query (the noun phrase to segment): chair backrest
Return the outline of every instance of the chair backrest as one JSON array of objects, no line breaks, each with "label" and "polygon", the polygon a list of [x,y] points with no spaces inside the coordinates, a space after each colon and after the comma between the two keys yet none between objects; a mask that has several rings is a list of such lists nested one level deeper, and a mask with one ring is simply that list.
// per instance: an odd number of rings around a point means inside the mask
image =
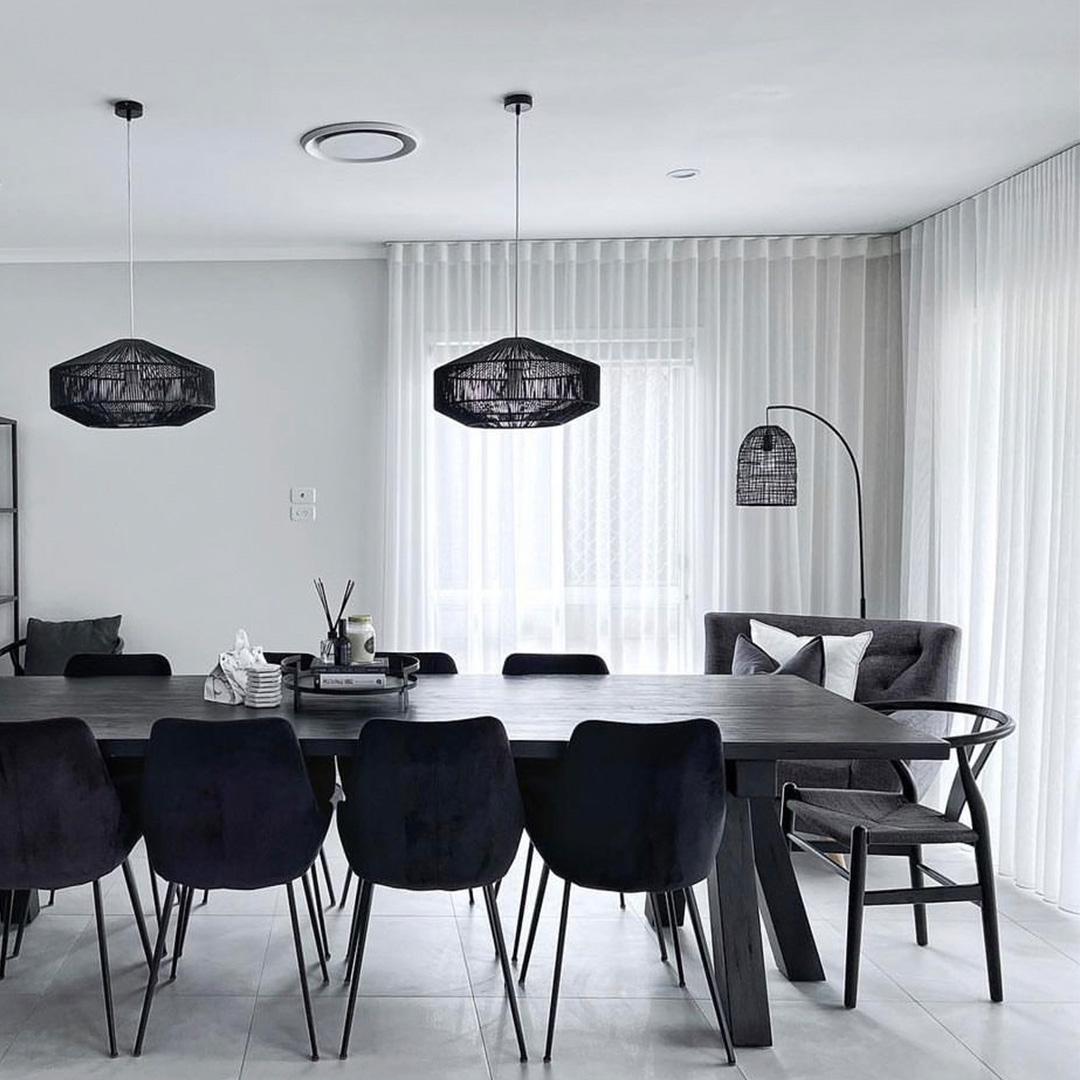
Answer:
[{"label": "chair backrest", "polygon": [[560,653],[511,653],[505,659],[502,670],[503,676],[542,675],[609,675],[608,664],[600,656],[592,654]]},{"label": "chair backrest", "polygon": [[636,724],[589,720],[575,727],[551,790],[548,808],[528,809],[530,832],[539,852],[554,873],[579,885],[623,892],[663,892],[687,887],[704,879],[713,867],[727,812],[724,757],[720,730],[712,720],[699,719],[668,723]]},{"label": "chair backrest", "polygon": [[172,672],[170,663],[164,655],[153,653],[129,654],[109,654],[84,653],[74,655],[68,661],[63,673],[67,677],[131,676],[171,676]]},{"label": "chair backrest", "polygon": [[855,696],[858,702],[906,698],[925,698],[931,700],[948,700],[954,693],[960,646],[960,630],[950,624],[900,620],[862,619],[765,613],[742,613],[712,612],[705,615],[705,674],[729,674],[736,638],[740,633],[750,637],[750,619],[756,619],[801,636],[820,635],[852,635],[871,629],[873,635],[860,666]]},{"label": "chair backrest", "polygon": [[379,884],[408,889],[458,889],[493,884],[506,874],[517,852],[523,827],[523,812],[510,748],[502,723],[491,716],[452,721],[424,723],[383,719],[370,720],[360,732],[355,755],[343,771],[345,799],[338,806],[338,828],[347,858],[358,877]]},{"label": "chair backrest", "polygon": [[0,888],[57,888],[88,883],[116,868],[139,836],[134,823],[123,814],[122,806],[92,732],[85,722],[74,717],[35,721],[0,723]]},{"label": "chair backrest", "polygon": [[251,720],[203,721],[174,718],[159,719],[152,727],[145,762],[142,817],[148,853],[156,871],[168,881],[198,888],[255,889],[294,880],[312,865],[326,832],[332,811],[328,800],[317,799],[293,727],[280,716]]},{"label": "chair backrest", "polygon": [[996,744],[1016,730],[1014,720],[1002,712],[991,708],[968,703],[945,701],[902,701],[867,702],[870,707],[887,714],[895,712],[914,710],[949,715],[960,715],[974,717],[967,732],[942,736],[956,752],[957,767],[946,802],[944,815],[947,820],[957,821],[968,806],[974,828],[981,833],[989,827],[985,806],[976,782]]},{"label": "chair backrest", "polygon": [[270,652],[264,650],[263,656],[268,663],[281,665],[286,659],[295,657],[299,658],[299,669],[302,671],[308,671],[315,659],[314,654],[303,652]]},{"label": "chair backrest", "polygon": [[429,674],[458,674],[458,668],[454,659],[449,653],[434,651],[414,651],[405,649],[400,651],[418,658],[419,664],[418,674],[422,675]]}]

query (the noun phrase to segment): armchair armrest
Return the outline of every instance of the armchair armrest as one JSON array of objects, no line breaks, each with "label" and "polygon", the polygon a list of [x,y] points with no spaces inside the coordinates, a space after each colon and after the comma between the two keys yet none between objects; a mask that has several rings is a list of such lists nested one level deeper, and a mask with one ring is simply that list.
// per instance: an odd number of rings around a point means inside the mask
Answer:
[{"label": "armchair armrest", "polygon": [[24,672],[20,654],[22,649],[26,643],[26,638],[21,638],[13,641],[0,648],[0,656],[7,655],[10,657],[14,671],[15,676],[23,676]]}]

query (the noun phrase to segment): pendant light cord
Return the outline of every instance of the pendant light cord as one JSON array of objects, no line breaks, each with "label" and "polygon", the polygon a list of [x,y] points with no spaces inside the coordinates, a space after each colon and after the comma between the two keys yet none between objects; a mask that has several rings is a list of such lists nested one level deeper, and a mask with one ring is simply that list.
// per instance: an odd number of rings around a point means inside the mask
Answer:
[{"label": "pendant light cord", "polygon": [[518,338],[519,322],[519,277],[520,255],[520,130],[521,104],[516,104],[515,109],[515,232],[514,255],[514,274],[513,278],[514,292],[514,306],[513,337]]},{"label": "pendant light cord", "polygon": [[126,122],[126,169],[127,199],[128,251],[129,303],[129,316],[130,338],[135,339],[134,269],[133,248],[133,215],[132,182],[131,117],[128,115]]}]

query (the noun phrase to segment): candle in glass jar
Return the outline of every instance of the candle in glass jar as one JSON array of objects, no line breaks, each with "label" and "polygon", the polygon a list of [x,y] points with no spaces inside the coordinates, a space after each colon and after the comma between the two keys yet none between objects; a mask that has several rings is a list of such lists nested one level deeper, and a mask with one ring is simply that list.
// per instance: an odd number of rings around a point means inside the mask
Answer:
[{"label": "candle in glass jar", "polygon": [[347,623],[347,634],[352,647],[352,664],[372,663],[375,659],[376,645],[376,635],[371,616],[367,615],[349,615]]}]

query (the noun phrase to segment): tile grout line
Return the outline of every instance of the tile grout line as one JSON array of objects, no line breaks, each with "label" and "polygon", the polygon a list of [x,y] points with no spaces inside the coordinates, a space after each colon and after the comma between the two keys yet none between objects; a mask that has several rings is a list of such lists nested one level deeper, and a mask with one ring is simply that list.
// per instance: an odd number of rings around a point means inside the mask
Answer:
[{"label": "tile grout line", "polygon": [[237,1076],[237,1080],[242,1077],[251,1043],[252,1035],[260,1001],[263,978],[265,974],[270,952],[277,909],[278,906],[276,902],[274,913],[270,918],[266,943],[255,994],[251,1017]]},{"label": "tile grout line", "polygon": [[464,940],[457,910],[451,898],[455,930],[457,935],[468,982],[470,994],[484,1057],[485,1066],[490,1080],[494,1080],[494,1071],[475,992],[471,970],[465,950]]}]

